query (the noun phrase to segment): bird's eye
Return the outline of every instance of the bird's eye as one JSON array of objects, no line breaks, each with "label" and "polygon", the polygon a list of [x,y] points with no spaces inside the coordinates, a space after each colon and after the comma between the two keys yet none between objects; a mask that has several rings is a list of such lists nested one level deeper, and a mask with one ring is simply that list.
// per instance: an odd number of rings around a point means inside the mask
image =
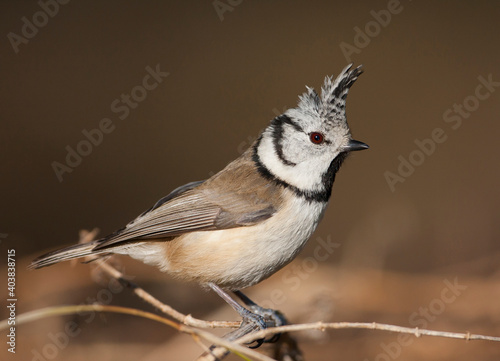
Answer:
[{"label": "bird's eye", "polygon": [[323,143],[324,139],[324,135],[318,132],[314,132],[310,134],[310,138],[311,142],[315,144],[319,144]]}]

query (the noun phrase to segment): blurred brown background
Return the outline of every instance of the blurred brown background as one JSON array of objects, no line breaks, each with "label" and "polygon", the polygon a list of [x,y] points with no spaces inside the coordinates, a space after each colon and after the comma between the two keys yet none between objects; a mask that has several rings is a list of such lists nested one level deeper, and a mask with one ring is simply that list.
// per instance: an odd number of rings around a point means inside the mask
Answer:
[{"label": "blurred brown background", "polygon": [[[418,326],[451,331],[500,335],[500,272],[499,182],[500,50],[498,43],[500,5],[495,1],[457,2],[450,1],[276,2],[225,1],[190,2],[72,1],[57,8],[47,0],[53,16],[40,14],[44,6],[32,0],[0,3],[1,118],[0,153],[3,168],[0,178],[2,192],[1,259],[14,247],[17,255],[18,313],[50,305],[83,303],[104,287],[90,278],[87,265],[60,265],[34,272],[24,271],[28,261],[48,249],[76,242],[79,229],[99,227],[104,235],[117,229],[182,183],[207,178],[241,153],[274,116],[295,105],[306,84],[319,89],[325,75],[337,75],[349,61],[365,66],[365,72],[352,88],[347,103],[348,120],[355,138],[370,144],[371,150],[353,154],[337,176],[332,202],[320,226],[299,259],[249,293],[261,301],[269,299],[269,290],[278,289],[289,295],[276,306],[287,312],[291,322],[330,321],[373,321]],[[7,359],[33,360],[38,351],[41,360],[168,360],[193,359],[202,350],[189,338],[146,320],[110,315],[98,317],[65,345],[55,348],[49,334],[57,334],[72,317],[40,321],[17,329],[17,354]],[[307,333],[298,337],[306,359],[341,360],[498,359],[500,346],[489,343],[423,338],[397,348],[397,335],[368,331],[337,331],[324,334]],[[236,318],[221,301],[195,286],[180,284],[139,263],[122,260],[137,282],[169,304],[200,317]],[[64,174],[59,182],[51,163],[65,163],[67,145],[75,149],[85,137],[81,131],[96,129],[103,118],[110,118],[115,128],[69,173]],[[169,73],[155,89],[135,95],[145,97],[123,120],[123,112],[113,112],[110,104],[142,83],[148,67],[158,66],[160,70]],[[418,158],[416,140],[428,139],[436,128],[441,128],[445,139],[431,154]],[[385,177],[386,172],[397,174],[401,158],[410,159],[421,164],[391,189]],[[148,308],[127,291],[114,295],[111,304]],[[337,244],[325,260],[316,259],[315,248],[329,240]],[[0,296],[5,300],[6,270],[2,267]],[[456,280],[463,288],[445,291]],[[224,314],[207,314],[220,306]],[[430,308],[431,317],[423,316],[422,308]],[[455,290],[456,299],[442,298]],[[44,26],[24,25],[28,20]],[[476,89],[490,78],[490,85]]]}]

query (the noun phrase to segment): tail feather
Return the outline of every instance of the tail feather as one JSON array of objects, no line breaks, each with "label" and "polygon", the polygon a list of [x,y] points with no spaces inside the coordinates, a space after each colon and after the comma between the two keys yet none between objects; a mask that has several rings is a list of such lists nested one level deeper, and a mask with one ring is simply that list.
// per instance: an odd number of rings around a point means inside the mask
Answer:
[{"label": "tail feather", "polygon": [[51,265],[60,262],[93,255],[103,256],[110,253],[109,250],[99,250],[93,251],[99,241],[94,241],[89,243],[79,244],[71,246],[48,253],[41,256],[32,261],[28,268],[31,269],[37,269]]}]

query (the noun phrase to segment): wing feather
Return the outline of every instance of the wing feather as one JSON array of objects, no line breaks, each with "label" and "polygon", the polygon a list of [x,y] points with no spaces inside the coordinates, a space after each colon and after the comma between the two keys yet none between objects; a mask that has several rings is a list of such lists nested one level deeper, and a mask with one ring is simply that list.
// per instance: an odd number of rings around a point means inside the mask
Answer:
[{"label": "wing feather", "polygon": [[134,242],[142,240],[163,240],[189,232],[198,231],[205,231],[247,226],[261,222],[273,215],[276,210],[271,204],[264,202],[257,202],[244,194],[238,194],[227,189],[222,189],[215,194],[213,188],[207,189],[200,189],[201,182],[194,182],[178,188],[159,201],[149,210],[142,214],[121,230],[110,236],[100,241],[94,250],[101,250],[130,242]]}]

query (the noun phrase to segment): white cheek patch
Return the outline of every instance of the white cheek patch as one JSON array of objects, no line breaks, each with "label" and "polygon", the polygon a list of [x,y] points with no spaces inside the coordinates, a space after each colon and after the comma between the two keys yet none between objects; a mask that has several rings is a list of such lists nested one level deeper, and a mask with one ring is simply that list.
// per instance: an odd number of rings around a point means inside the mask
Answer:
[{"label": "white cheek patch", "polygon": [[284,164],[277,154],[273,142],[270,132],[266,131],[261,140],[257,152],[261,162],[274,176],[287,183],[303,191],[323,191],[322,175],[328,170],[329,162],[322,158],[313,157],[309,160],[305,160],[293,166]]}]

